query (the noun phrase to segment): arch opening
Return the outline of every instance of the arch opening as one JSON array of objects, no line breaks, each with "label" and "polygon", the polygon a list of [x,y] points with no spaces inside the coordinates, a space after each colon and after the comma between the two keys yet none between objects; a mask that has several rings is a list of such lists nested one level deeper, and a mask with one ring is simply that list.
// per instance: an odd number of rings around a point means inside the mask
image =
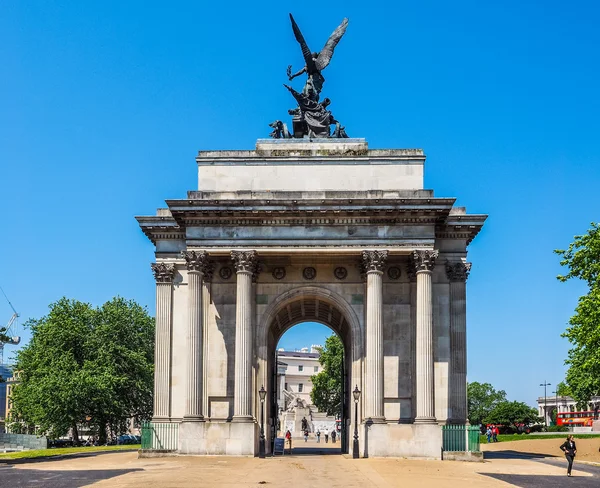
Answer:
[{"label": "arch opening", "polygon": [[[347,303],[327,290],[322,290],[315,287],[309,287],[299,290],[293,290],[281,296],[265,314],[264,329],[266,337],[264,343],[266,347],[266,381],[269,393],[268,412],[270,430],[266,432],[268,445],[272,453],[276,437],[285,435],[286,426],[277,423],[281,421],[281,393],[280,376],[281,370],[278,366],[277,346],[283,335],[293,327],[306,322],[315,322],[327,327],[340,338],[343,345],[344,353],[340,374],[342,387],[341,403],[339,414],[339,436],[337,440],[340,449],[321,450],[325,453],[348,453],[349,449],[351,413],[350,386],[355,382],[359,385],[360,369],[360,353],[361,347],[359,334],[360,326],[356,316],[351,313],[351,309]],[[302,434],[298,431],[294,437],[302,439]],[[294,418],[294,428],[300,423]],[[310,336],[305,339],[310,342]]]}]

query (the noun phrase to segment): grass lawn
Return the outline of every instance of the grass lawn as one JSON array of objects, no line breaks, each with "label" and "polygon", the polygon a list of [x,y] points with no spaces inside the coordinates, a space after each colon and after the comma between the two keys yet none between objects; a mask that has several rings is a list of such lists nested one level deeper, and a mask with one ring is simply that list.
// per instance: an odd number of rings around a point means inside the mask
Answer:
[{"label": "grass lawn", "polygon": [[[498,441],[501,442],[525,440],[548,439],[565,439],[569,433],[559,433],[546,435],[526,434],[498,434]],[[574,434],[574,438],[595,438],[600,437],[600,434],[596,435],[584,435]],[[487,437],[484,435],[480,435],[480,444],[487,444]]]},{"label": "grass lawn", "polygon": [[9,459],[26,459],[53,456],[58,456],[68,454],[84,453],[102,451],[116,451],[138,449],[142,447],[138,444],[134,445],[125,445],[103,446],[78,447],[45,449],[39,450],[33,450],[18,452],[0,453],[0,460]]}]

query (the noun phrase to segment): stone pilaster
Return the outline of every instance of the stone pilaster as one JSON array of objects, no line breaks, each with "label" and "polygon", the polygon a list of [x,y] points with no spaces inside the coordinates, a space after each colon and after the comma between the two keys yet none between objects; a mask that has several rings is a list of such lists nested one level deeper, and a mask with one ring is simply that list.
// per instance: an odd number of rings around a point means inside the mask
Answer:
[{"label": "stone pilaster", "polygon": [[203,347],[203,303],[202,299],[203,291],[202,283],[204,274],[211,274],[212,268],[208,254],[203,251],[186,251],[181,254],[185,258],[188,271],[188,319],[187,344],[186,404],[184,421],[203,421],[203,390],[204,384],[203,372],[204,368]]},{"label": "stone pilaster", "polygon": [[172,284],[175,273],[175,264],[163,263],[152,263],[151,267],[156,280],[156,308],[155,331],[155,366],[154,389],[154,420],[168,420],[170,416],[171,390],[170,392],[171,359],[172,302]]},{"label": "stone pilaster", "polygon": [[466,283],[471,267],[471,263],[446,261],[446,273],[450,283],[450,388],[449,397],[451,410],[449,422],[463,424],[467,421],[467,355],[466,332]]},{"label": "stone pilaster", "polygon": [[236,302],[235,370],[234,399],[234,414],[233,421],[240,422],[252,421],[251,407],[252,397],[252,347],[253,343],[252,330],[252,287],[253,277],[257,272],[258,268],[256,251],[232,251],[231,256],[234,263],[237,275]]},{"label": "stone pilaster", "polygon": [[367,284],[366,303],[366,376],[365,417],[375,423],[384,422],[383,385],[384,378],[383,361],[383,271],[387,257],[389,251],[384,250],[380,251],[362,251],[362,267],[366,275]]},{"label": "stone pilaster", "polygon": [[416,386],[417,400],[416,413],[415,423],[435,423],[434,382],[433,318],[432,293],[432,271],[439,253],[435,250],[414,250],[411,257],[416,272],[417,288],[416,344]]}]

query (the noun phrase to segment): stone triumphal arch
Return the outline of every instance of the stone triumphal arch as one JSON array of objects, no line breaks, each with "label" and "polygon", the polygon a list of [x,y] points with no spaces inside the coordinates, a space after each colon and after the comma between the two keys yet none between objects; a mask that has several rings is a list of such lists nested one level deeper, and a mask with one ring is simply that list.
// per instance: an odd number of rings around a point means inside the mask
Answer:
[{"label": "stone triumphal arch", "polygon": [[[179,453],[202,454],[254,455],[258,453],[261,405],[258,391],[264,386],[268,399],[275,398],[275,346],[285,330],[303,321],[319,321],[337,332],[346,346],[344,390],[361,389],[358,418],[360,455],[379,456],[440,457],[441,424],[466,422],[466,281],[471,266],[466,260],[467,246],[483,226],[486,215],[470,215],[451,198],[440,198],[422,187],[425,156],[421,150],[371,150],[364,139],[259,139],[254,151],[201,151],[198,156],[198,191],[189,191],[186,199],[172,200],[154,216],[137,217],[141,228],[156,247],[156,261],[152,266],[156,282],[156,344],[154,422],[178,424],[179,436],[175,448]],[[275,412],[269,399],[265,406],[266,447],[269,453]],[[343,410],[348,432],[355,430],[348,400]]]}]

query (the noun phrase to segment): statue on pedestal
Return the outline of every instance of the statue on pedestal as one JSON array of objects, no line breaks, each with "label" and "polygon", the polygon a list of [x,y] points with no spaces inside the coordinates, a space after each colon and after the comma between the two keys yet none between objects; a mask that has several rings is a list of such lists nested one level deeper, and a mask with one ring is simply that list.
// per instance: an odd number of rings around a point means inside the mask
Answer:
[{"label": "statue on pedestal", "polygon": [[[348,19],[344,18],[342,22],[331,35],[320,52],[311,52],[299,28],[291,13],[290,18],[295,37],[300,45],[305,62],[305,66],[300,70],[292,75],[292,65],[287,67],[287,76],[290,81],[306,72],[307,79],[302,92],[298,92],[289,86],[284,85],[291,93],[298,103],[298,107],[287,111],[293,118],[293,135],[288,131],[286,125],[278,120],[269,125],[274,129],[270,135],[274,138],[300,138],[304,137],[317,138],[327,138],[331,137],[342,138],[348,137],[343,126],[336,120],[327,108],[331,101],[327,98],[320,102],[320,94],[325,80],[321,72],[329,65],[335,48],[344,34],[348,24]],[[331,134],[331,125],[335,125],[335,131]]]}]

